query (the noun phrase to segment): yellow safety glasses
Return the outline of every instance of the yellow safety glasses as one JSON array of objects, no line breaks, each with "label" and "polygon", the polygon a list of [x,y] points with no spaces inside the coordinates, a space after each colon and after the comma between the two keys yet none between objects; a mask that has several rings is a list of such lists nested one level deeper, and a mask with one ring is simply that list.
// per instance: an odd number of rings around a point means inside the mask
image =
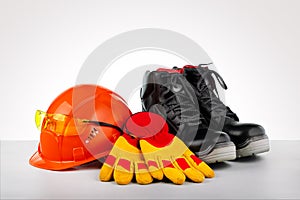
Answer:
[{"label": "yellow safety glasses", "polygon": [[69,136],[76,135],[80,132],[85,128],[88,121],[89,120],[86,120],[76,119],[67,115],[59,114],[52,114],[44,112],[40,110],[37,110],[35,116],[35,121],[36,125],[39,130],[48,130],[56,134],[56,135],[60,135]]},{"label": "yellow safety glasses", "polygon": [[74,118],[70,116],[62,114],[52,114],[44,112],[40,110],[37,110],[35,116],[35,122],[37,127],[40,131],[44,129],[44,130],[48,130],[58,135],[71,136],[78,135],[78,133],[82,133],[82,132],[86,127],[89,124],[93,124],[93,125],[110,127],[115,129],[122,133],[122,130],[117,126],[103,122],[84,119],[80,119]]}]

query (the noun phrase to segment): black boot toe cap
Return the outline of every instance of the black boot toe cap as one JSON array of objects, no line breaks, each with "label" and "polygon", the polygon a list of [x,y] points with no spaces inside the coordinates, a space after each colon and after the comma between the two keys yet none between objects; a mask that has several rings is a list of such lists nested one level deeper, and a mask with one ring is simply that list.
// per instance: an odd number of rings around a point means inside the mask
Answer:
[{"label": "black boot toe cap", "polygon": [[248,140],[255,137],[262,137],[266,135],[265,130],[261,125],[251,123],[247,123],[233,122],[235,123],[225,124],[223,130],[223,131],[227,133],[230,137],[233,142],[238,146]]}]

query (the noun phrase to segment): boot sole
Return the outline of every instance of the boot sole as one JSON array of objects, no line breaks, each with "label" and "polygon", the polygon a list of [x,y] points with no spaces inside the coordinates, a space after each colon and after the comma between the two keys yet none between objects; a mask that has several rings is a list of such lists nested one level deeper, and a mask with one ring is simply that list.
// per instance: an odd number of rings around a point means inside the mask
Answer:
[{"label": "boot sole", "polygon": [[249,142],[248,140],[248,144],[246,147],[242,148],[236,150],[236,157],[239,158],[243,157],[252,156],[261,153],[268,152],[270,149],[269,140],[267,136],[262,136],[264,137],[256,137],[250,138]]},{"label": "boot sole", "polygon": [[228,160],[232,160],[236,159],[236,148],[233,142],[228,142],[224,143],[216,144],[214,148],[209,154],[205,155],[201,155],[200,157],[204,162],[208,163],[212,163],[223,162]]}]

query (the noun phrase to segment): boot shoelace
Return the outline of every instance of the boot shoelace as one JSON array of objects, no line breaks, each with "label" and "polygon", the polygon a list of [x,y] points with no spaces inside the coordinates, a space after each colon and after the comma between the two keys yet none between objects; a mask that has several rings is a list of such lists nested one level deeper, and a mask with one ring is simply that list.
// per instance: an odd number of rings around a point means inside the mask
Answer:
[{"label": "boot shoelace", "polygon": [[[228,88],[224,80],[219,73],[207,67],[201,67],[204,65],[209,65],[213,63],[208,63],[210,64],[199,64],[198,66],[199,68],[197,69],[200,69],[201,75],[199,74],[202,78],[202,80],[203,81],[198,81],[197,86],[200,90],[201,91],[205,90],[210,88],[211,90],[216,92],[218,100],[219,101],[214,103],[216,104],[213,106],[212,104],[212,110],[215,110],[219,108],[224,110],[225,108],[226,112],[225,115],[230,116],[228,117],[235,119],[236,121],[240,121],[239,120],[236,114],[228,107],[224,105],[220,98],[216,85],[215,80],[213,77],[213,75],[214,75],[222,88],[226,90]],[[205,80],[208,80],[207,86],[205,87],[201,87],[201,82],[204,81],[204,84],[202,85],[206,85]],[[215,97],[211,96],[212,101],[214,101]]]},{"label": "boot shoelace", "polygon": [[[228,88],[224,80],[219,73],[207,67],[205,68],[201,66],[204,64],[200,64],[197,66],[201,67],[197,69],[201,69],[201,75],[204,81],[208,76],[207,80],[209,80],[209,84],[210,84],[212,90],[216,91],[216,93],[219,99],[220,99],[220,97],[217,89],[216,86],[215,79],[214,81],[213,74],[216,78],[216,79],[219,83],[222,88],[226,90]],[[197,86],[199,87],[200,81]],[[208,63],[211,64],[213,63]],[[205,65],[207,65],[206,63]],[[208,86],[209,88],[209,85]]]},{"label": "boot shoelace", "polygon": [[[183,81],[179,76],[173,76],[170,76],[170,81],[161,86],[161,88],[165,88],[166,89],[161,91],[161,95],[165,97],[162,103],[162,104],[167,110],[166,109],[167,114],[171,112],[172,110],[174,113],[174,118],[180,115],[181,117],[181,122],[185,123],[186,122],[190,123],[191,124],[199,125],[202,121],[200,120],[203,118],[198,110],[194,104],[195,104],[194,99],[191,95],[192,94],[185,93],[181,93],[182,90],[187,91],[186,85]],[[180,102],[180,104],[177,103],[179,102],[174,101],[174,95],[175,97],[176,95]],[[190,102],[193,101],[193,103]]]}]

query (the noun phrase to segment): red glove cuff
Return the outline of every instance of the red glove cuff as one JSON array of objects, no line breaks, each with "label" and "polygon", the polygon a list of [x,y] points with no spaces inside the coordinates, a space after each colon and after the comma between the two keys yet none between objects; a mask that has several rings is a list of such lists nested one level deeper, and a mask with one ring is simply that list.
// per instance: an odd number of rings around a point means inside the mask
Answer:
[{"label": "red glove cuff", "polygon": [[126,134],[121,135],[127,140],[128,143],[135,147],[139,147],[138,146],[139,141],[138,138],[136,138],[125,133]]},{"label": "red glove cuff", "polygon": [[129,117],[125,123],[123,131],[129,135],[142,139],[144,139],[154,146],[158,147],[162,147],[166,146],[173,140],[174,136],[173,134],[168,133],[168,127],[167,123],[163,117],[157,114],[149,112],[141,112],[134,114],[130,117],[130,119]]}]

